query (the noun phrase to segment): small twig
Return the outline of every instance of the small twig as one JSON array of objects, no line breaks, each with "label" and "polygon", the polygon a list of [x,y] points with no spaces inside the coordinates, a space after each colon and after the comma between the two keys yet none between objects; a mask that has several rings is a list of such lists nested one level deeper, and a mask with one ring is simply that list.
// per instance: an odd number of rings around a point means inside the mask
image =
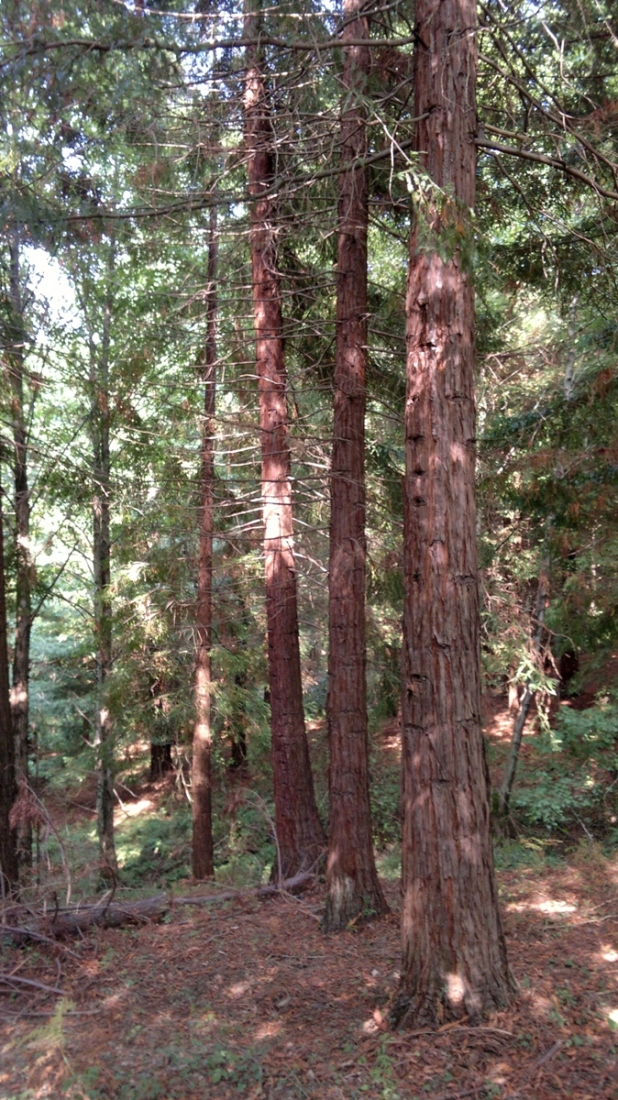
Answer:
[{"label": "small twig", "polygon": [[67,881],[67,886],[66,905],[68,906],[70,902],[72,890],[72,882],[71,875],[63,844],[58,831],[55,826],[44,804],[33,789],[24,778],[22,780],[23,784],[35,800],[47,823],[48,830],[52,832],[59,846],[62,862],[65,870]]},{"label": "small twig", "polygon": [[[472,1032],[488,1032],[510,1038],[514,1038],[514,1033],[507,1030],[489,1026],[477,1026],[455,1025],[453,1030],[457,1032],[461,1031]],[[441,1032],[444,1029],[440,1029]]]},{"label": "small twig", "polygon": [[248,789],[243,792],[243,797],[248,798],[250,794],[255,800],[258,808],[262,813],[270,827],[276,849],[278,874],[277,883],[278,889],[281,890],[283,878],[282,873],[282,862],[280,846],[276,829],[275,823],[271,815],[265,802],[258,793]]},{"label": "small twig", "polygon": [[463,1098],[475,1096],[489,1091],[489,1085],[483,1084],[463,1091],[442,1094],[434,1098],[434,1100],[463,1100]]},{"label": "small twig", "polygon": [[11,975],[6,975],[0,974],[0,982],[11,983],[18,983],[42,990],[42,991],[62,996],[65,996],[65,992],[57,987],[53,987],[30,979],[27,979]]},{"label": "small twig", "polygon": [[311,909],[300,899],[296,897],[288,891],[282,888],[279,892],[280,892],[283,900],[289,902],[294,902],[305,915],[309,916],[319,923],[322,918],[320,914],[315,912]]},{"label": "small twig", "polygon": [[[25,1009],[16,1013],[4,1012],[0,1017],[9,1020],[17,1020],[21,1018],[41,1017],[48,1018],[52,1017],[56,1015],[56,1010],[50,1011],[39,1010],[37,1011],[30,1011]],[[74,1010],[63,1013],[63,1017],[78,1016],[85,1016],[99,1014],[103,1010],[99,1008],[85,1010]]]},{"label": "small twig", "polygon": [[534,1062],[531,1068],[531,1072],[535,1072],[555,1056],[564,1044],[564,1040],[560,1039],[553,1044],[541,1057]]},{"label": "small twig", "polygon": [[129,816],[128,812],[125,807],[125,806],[120,797],[115,787],[114,786],[113,794],[117,799],[122,811],[126,815],[124,816]]},{"label": "small twig", "polygon": [[122,789],[126,791],[134,798],[138,797],[136,793],[130,789],[127,785],[116,779],[115,786],[121,787]]}]

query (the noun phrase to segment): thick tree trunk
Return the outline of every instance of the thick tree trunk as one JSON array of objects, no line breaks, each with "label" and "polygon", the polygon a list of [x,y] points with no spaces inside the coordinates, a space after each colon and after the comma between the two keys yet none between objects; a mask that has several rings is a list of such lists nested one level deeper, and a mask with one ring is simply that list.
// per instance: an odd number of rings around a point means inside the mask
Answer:
[{"label": "thick tree trunk", "polygon": [[112,243],[108,267],[109,284],[104,308],[103,329],[100,350],[93,344],[91,350],[93,467],[93,561],[94,583],[94,626],[96,645],[96,695],[94,737],[98,748],[97,807],[97,827],[100,850],[103,861],[113,874],[118,874],[114,835],[114,754],[113,731],[107,697],[107,681],[112,669],[112,611],[110,594],[111,572],[111,546],[110,523],[111,487],[109,375],[112,298],[111,282],[114,269],[114,248]]},{"label": "thick tree trunk", "polygon": [[256,364],[259,386],[265,573],[272,744],[276,823],[282,865],[279,871],[285,878],[313,865],[320,857],[326,843],[317,811],[304,721],[299,641],[285,370],[275,211],[267,192],[273,181],[274,148],[270,114],[258,40],[260,18],[257,0],[245,0],[245,37],[256,42],[247,47],[244,106],[249,185],[251,196],[251,248]]},{"label": "thick tree trunk", "polygon": [[211,729],[211,641],[212,619],[212,561],[214,506],[214,455],[216,382],[217,256],[218,247],[216,213],[213,208],[210,219],[208,258],[208,286],[206,302],[206,339],[203,359],[204,413],[202,427],[200,536],[197,593],[197,643],[194,693],[195,707],[192,758],[192,871],[196,880],[214,876],[214,863],[212,825],[211,761],[212,734]]},{"label": "thick tree trunk", "polygon": [[[11,390],[16,562],[16,609],[11,697],[12,724],[15,743],[15,758],[16,778],[28,780],[30,643],[32,620],[32,593],[34,570],[30,541],[30,501],[28,481],[28,440],[24,399],[24,369],[25,335],[24,311],[21,284],[19,230],[13,230],[9,236],[11,330],[11,344],[8,355]],[[17,842],[19,860],[28,866],[32,861],[32,830],[28,823],[18,829]]]},{"label": "thick tree trunk", "polygon": [[511,985],[495,885],[489,823],[489,792],[481,726],[479,619],[475,517],[475,415],[473,362],[474,318],[473,289],[458,246],[470,231],[470,211],[474,204],[475,154],[476,9],[474,0],[417,0],[415,67],[416,150],[436,189],[426,188],[417,208],[411,243],[407,306],[407,361],[404,583],[405,587],[402,723],[404,777],[402,979],[393,1014],[394,1023],[433,1026],[466,1015],[472,1019],[508,1003]]},{"label": "thick tree trunk", "polygon": [[361,914],[379,914],[387,909],[377,876],[373,852],[369,787],[366,679],[365,602],[366,571],[364,431],[367,340],[367,232],[368,226],[367,169],[358,164],[366,154],[365,111],[358,97],[365,94],[371,56],[367,46],[345,45],[348,39],[369,38],[369,18],[360,14],[363,0],[344,0],[344,17],[349,20],[343,30],[345,61],[343,76],[344,108],[341,127],[341,175],[339,183],[339,218],[335,384],[331,492],[329,592],[329,664],[328,721],[330,757],[329,774],[329,844],[327,874],[328,893],[323,928],[337,931]]},{"label": "thick tree trunk", "polygon": [[15,764],[15,752],[9,691],[7,624],[5,592],[4,543],[2,505],[2,492],[0,487],[0,897],[4,897],[16,890],[18,879],[18,867],[15,831],[11,827],[9,817],[16,795]]}]

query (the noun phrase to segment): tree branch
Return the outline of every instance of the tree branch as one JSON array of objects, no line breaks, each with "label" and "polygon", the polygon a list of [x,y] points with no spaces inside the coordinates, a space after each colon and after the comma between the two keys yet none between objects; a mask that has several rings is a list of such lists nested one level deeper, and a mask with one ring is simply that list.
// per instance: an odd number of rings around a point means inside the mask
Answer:
[{"label": "tree branch", "polygon": [[532,162],[539,163],[555,168],[584,184],[600,196],[613,200],[618,202],[618,192],[604,187],[593,178],[559,158],[490,141],[484,138],[479,137],[474,140],[477,147],[493,152],[518,157]]}]

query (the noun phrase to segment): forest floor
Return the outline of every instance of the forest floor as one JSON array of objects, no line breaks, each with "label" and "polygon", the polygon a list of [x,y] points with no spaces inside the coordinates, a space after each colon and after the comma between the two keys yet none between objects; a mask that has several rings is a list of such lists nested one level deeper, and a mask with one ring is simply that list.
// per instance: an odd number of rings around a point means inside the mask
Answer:
[{"label": "forest floor", "polygon": [[[521,854],[498,873],[510,961],[520,989],[512,1007],[475,1027],[465,1021],[434,1032],[388,1032],[388,1008],[397,985],[400,954],[398,880],[384,881],[392,915],[329,937],[319,931],[323,884],[294,897],[286,895],[260,899],[247,891],[230,900],[173,909],[163,923],[100,929],[78,941],[21,948],[4,946],[0,963],[0,1100],[36,1100],[46,1097],[74,1100],[226,1100],[240,1096],[252,1100],[439,1100],[468,1097],[472,1100],[618,1100],[618,858],[586,840],[565,857],[530,849],[528,865],[517,865]],[[497,712],[488,723],[497,742],[508,727]],[[16,982],[16,978],[55,988],[54,992]]]}]

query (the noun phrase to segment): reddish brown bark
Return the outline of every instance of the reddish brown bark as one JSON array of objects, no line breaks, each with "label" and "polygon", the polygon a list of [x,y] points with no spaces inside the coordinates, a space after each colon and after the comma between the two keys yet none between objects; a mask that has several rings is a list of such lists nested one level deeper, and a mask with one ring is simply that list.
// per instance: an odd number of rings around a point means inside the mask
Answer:
[{"label": "reddish brown bark", "polygon": [[475,524],[475,416],[473,363],[474,314],[473,289],[457,245],[470,230],[469,213],[474,203],[475,153],[476,10],[474,0],[416,0],[415,116],[426,116],[417,124],[416,147],[436,188],[418,204],[411,242],[407,308],[407,359],[405,517],[405,588],[402,722],[404,779],[402,981],[392,1017],[397,1023],[432,1025],[465,1015],[473,1018],[508,1003],[511,986],[495,886],[489,826],[489,797],[481,727],[478,584]]},{"label": "reddish brown bark", "polygon": [[5,592],[4,543],[2,512],[2,494],[0,486],[0,898],[13,892],[17,885],[18,877],[18,867],[15,832],[10,826],[9,815],[16,796],[15,765],[15,757],[9,690],[7,628]]},{"label": "reddish brown bark", "polygon": [[195,706],[192,758],[192,869],[195,879],[211,878],[214,874],[214,861],[212,827],[211,753],[212,747],[211,718],[211,643],[212,621],[212,569],[214,502],[214,458],[217,344],[216,337],[217,303],[217,262],[218,246],[216,212],[213,208],[210,220],[208,257],[208,287],[206,301],[206,337],[203,360],[204,413],[202,426],[200,536],[197,593],[197,643],[194,696]]},{"label": "reddish brown bark", "polygon": [[330,758],[329,771],[329,844],[327,874],[328,893],[323,928],[338,931],[361,914],[379,914],[387,909],[377,876],[373,851],[369,789],[366,678],[365,603],[366,571],[364,428],[366,397],[365,387],[367,344],[367,232],[368,226],[367,169],[359,164],[366,155],[366,114],[359,97],[365,94],[371,56],[367,46],[346,45],[346,41],[369,37],[369,19],[361,14],[363,0],[344,0],[344,17],[348,20],[343,31],[345,58],[343,77],[344,107],[341,126],[341,174],[339,184],[339,217],[335,389],[332,457],[329,584],[329,670],[328,721]]},{"label": "reddish brown bark", "polygon": [[313,865],[320,857],[326,842],[316,807],[303,712],[298,623],[286,390],[287,384],[282,333],[282,313],[277,249],[276,212],[268,191],[274,179],[274,151],[270,112],[258,40],[260,18],[258,2],[245,0],[245,37],[256,42],[247,47],[244,106],[249,188],[252,198],[250,244],[251,250],[256,361],[259,394],[262,467],[261,471],[272,748],[276,826],[281,859],[279,873],[285,878]]}]

